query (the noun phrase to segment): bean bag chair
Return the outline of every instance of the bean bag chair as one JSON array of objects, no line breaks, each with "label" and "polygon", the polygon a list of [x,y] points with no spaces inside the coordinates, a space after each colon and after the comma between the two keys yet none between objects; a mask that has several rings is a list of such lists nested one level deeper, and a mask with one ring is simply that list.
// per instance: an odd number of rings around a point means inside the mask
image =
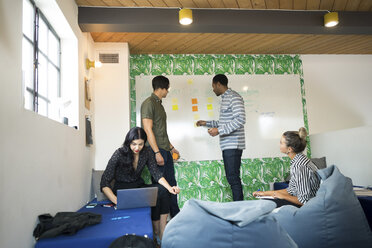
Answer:
[{"label": "bean bag chair", "polygon": [[217,248],[232,248],[267,247],[288,248],[297,246],[284,230],[280,227],[275,219],[267,215],[276,207],[276,203],[269,201],[244,201],[223,203],[211,202],[192,199],[187,201],[179,214],[167,224],[163,237],[162,244],[162,248],[206,248],[210,247]]},{"label": "bean bag chair", "polygon": [[350,247],[357,248],[372,247],[372,235],[367,220],[355,193],[354,193],[351,179],[344,176],[335,165],[331,165],[333,166],[317,171],[322,181],[319,189],[315,197],[309,200],[305,205],[300,208],[289,206],[284,206],[273,211],[270,215],[276,218],[281,226],[286,230],[291,237],[301,248],[313,247],[322,248],[336,248]]}]

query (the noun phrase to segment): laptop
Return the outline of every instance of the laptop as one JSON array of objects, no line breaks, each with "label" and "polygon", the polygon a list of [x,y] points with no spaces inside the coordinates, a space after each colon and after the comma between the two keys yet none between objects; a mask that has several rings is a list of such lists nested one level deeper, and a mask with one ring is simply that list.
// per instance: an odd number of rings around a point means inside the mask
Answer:
[{"label": "laptop", "polygon": [[158,189],[157,187],[147,187],[145,188],[139,188],[125,189],[117,190],[117,204],[116,208],[119,209],[142,208],[140,207],[152,207],[156,205]]}]

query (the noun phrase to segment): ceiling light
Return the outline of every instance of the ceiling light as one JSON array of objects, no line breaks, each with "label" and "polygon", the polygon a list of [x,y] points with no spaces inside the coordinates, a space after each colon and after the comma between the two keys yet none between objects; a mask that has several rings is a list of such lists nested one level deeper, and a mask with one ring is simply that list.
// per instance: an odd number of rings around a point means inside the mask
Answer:
[{"label": "ceiling light", "polygon": [[324,15],[324,25],[327,27],[333,27],[337,25],[339,23],[338,12],[330,12]]},{"label": "ceiling light", "polygon": [[183,25],[188,25],[192,23],[193,21],[192,14],[192,10],[190,9],[180,9],[179,12],[179,23]]}]

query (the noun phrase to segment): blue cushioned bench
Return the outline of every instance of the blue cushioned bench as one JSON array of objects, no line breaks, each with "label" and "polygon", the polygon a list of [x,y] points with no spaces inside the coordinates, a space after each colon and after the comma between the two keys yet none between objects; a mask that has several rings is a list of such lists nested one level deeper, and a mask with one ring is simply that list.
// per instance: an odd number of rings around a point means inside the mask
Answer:
[{"label": "blue cushioned bench", "polygon": [[[105,202],[98,202],[98,205],[93,208],[82,207],[78,212],[90,212],[100,214],[102,215],[102,222],[96,225],[86,227],[80,230],[74,235],[70,236],[64,235],[58,236],[54,238],[42,239],[36,243],[35,248],[79,248],[83,247],[96,248],[108,247],[115,239],[126,234],[135,234],[141,236],[146,236],[152,239],[153,237],[153,232],[151,218],[151,207],[121,210],[115,210],[114,207],[103,207],[104,204],[109,202]],[[97,203],[97,200],[91,201]]]}]

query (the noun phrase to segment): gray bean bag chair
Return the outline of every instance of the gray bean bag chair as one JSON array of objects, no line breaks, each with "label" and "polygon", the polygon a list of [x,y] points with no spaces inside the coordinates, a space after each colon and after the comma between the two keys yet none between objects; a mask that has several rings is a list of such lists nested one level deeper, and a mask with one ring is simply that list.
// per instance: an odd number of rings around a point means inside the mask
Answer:
[{"label": "gray bean bag chair", "polygon": [[359,202],[353,191],[351,178],[344,177],[336,166],[332,165],[333,166],[317,171],[321,178],[322,182],[316,196],[300,208],[289,206],[284,206],[274,211],[270,215],[276,218],[280,224],[288,233],[295,242],[302,248],[333,248],[347,248],[351,247],[356,248],[372,248],[372,235],[366,218]]},{"label": "gray bean bag chair", "polygon": [[276,207],[276,203],[269,201],[245,201],[222,203],[211,202],[192,199],[186,202],[181,212],[167,224],[162,241],[162,248],[229,248],[270,247],[283,248],[298,247],[288,235],[278,224],[274,218],[267,215]]}]

